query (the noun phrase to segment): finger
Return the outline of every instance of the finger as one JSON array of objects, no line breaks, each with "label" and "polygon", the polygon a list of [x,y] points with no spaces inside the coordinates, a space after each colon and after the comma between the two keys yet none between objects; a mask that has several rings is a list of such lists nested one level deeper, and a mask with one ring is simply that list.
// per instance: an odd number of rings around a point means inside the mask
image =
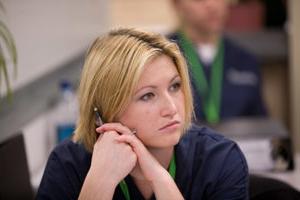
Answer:
[{"label": "finger", "polygon": [[136,136],[131,134],[132,135],[122,135],[115,139],[119,142],[123,142],[127,143],[132,147],[134,151],[137,155],[139,158],[142,154],[143,155],[148,152],[148,151],[144,145]]},{"label": "finger", "polygon": [[106,134],[100,133],[102,134],[98,134],[98,137],[96,142],[100,142],[100,141],[104,136],[107,137],[116,138],[120,135],[115,131],[107,131]]},{"label": "finger", "polygon": [[135,134],[133,133],[137,131],[132,131],[127,127],[123,125],[120,123],[107,123],[96,129],[97,132],[102,133],[103,133],[107,131],[116,131],[122,135],[130,135]]}]

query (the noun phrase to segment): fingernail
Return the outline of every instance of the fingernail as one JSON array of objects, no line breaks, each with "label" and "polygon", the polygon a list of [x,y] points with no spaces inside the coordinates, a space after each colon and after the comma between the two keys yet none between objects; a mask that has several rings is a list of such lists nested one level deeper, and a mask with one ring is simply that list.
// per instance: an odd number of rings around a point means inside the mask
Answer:
[{"label": "fingernail", "polygon": [[103,128],[99,127],[95,129],[97,130],[96,131],[100,133],[102,133],[102,129]]}]

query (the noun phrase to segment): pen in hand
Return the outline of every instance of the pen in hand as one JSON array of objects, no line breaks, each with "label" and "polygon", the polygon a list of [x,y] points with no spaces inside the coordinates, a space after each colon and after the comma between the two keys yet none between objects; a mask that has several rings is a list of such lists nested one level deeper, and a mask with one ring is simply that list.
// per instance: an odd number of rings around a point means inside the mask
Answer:
[{"label": "pen in hand", "polygon": [[[102,126],[104,124],[102,120],[99,112],[97,107],[94,107],[95,117],[95,122],[97,126],[98,127]],[[133,134],[135,135],[137,131],[135,130],[133,130],[132,133]]]},{"label": "pen in hand", "polygon": [[94,107],[95,117],[95,122],[97,126],[98,127],[102,126],[104,124],[102,120],[97,107]]}]

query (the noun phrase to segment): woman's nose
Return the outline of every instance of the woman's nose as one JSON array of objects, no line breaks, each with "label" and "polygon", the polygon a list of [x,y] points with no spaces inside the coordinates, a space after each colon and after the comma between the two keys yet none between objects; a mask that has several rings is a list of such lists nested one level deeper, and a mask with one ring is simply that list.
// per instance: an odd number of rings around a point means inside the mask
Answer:
[{"label": "woman's nose", "polygon": [[172,96],[168,95],[167,95],[162,99],[161,106],[161,116],[166,117],[173,117],[177,112],[177,107],[175,101],[175,100]]}]

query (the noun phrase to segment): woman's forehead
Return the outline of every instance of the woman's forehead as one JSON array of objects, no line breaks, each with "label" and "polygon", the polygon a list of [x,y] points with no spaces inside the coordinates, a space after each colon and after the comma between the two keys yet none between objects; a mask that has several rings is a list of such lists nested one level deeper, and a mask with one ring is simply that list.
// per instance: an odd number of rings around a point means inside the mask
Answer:
[{"label": "woman's forehead", "polygon": [[165,55],[162,55],[155,58],[150,61],[145,65],[140,77],[139,82],[138,80],[137,90],[140,90],[138,89],[147,85],[154,85],[159,84],[163,82],[169,82],[174,76],[178,75],[177,67],[176,66],[170,57]]}]

